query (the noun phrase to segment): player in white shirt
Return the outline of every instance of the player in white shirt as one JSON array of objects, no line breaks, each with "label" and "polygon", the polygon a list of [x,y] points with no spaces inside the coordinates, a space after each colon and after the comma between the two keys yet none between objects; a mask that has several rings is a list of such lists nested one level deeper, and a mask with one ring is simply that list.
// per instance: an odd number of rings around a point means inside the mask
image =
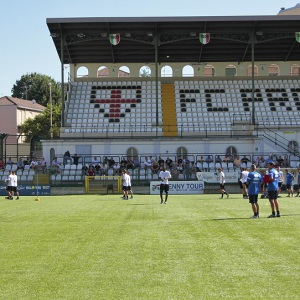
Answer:
[{"label": "player in white shirt", "polygon": [[220,189],[221,193],[221,198],[223,198],[223,195],[226,194],[228,199],[229,195],[225,190],[225,174],[223,173],[222,168],[218,168],[219,176]]},{"label": "player in white shirt", "polygon": [[[169,171],[168,172],[164,166],[161,172],[160,170],[159,177],[161,180],[160,190],[160,194],[161,204],[164,203],[166,204],[167,203],[169,188],[169,184],[168,180],[171,179],[171,175]],[[163,192],[165,192],[165,199],[163,202]]]},{"label": "player in white shirt", "polygon": [[243,197],[244,199],[248,199],[247,183],[246,185],[248,176],[249,173],[246,168],[242,168],[242,171],[240,176],[240,180],[242,184],[243,192]]},{"label": "player in white shirt", "polygon": [[131,196],[130,199],[133,199],[133,194],[131,184],[131,178],[130,174],[128,170],[125,170],[126,173],[129,177],[128,194],[129,192]]},{"label": "player in white shirt", "polygon": [[14,178],[12,172],[13,171],[9,171],[9,174],[6,180],[6,189],[8,194],[8,198],[7,196],[6,199],[13,200],[12,194],[13,184]]},{"label": "player in white shirt", "polygon": [[16,174],[13,170],[12,172],[13,178],[12,185],[12,189],[11,194],[12,198],[16,192],[17,197],[16,200],[19,200],[18,184],[18,179]]},{"label": "player in white shirt", "polygon": [[129,186],[131,185],[130,176],[127,174],[125,169],[123,170],[122,171],[122,180],[123,192],[124,196],[123,194],[123,199],[128,200],[128,192],[131,187]]}]

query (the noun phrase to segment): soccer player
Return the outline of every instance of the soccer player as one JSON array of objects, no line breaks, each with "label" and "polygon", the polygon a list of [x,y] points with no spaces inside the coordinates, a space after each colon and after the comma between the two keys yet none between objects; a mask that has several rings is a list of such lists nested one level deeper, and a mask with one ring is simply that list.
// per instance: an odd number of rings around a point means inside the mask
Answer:
[{"label": "soccer player", "polygon": [[225,190],[225,175],[223,171],[222,172],[222,168],[218,168],[219,175],[219,179],[220,187],[221,195],[220,199],[222,199],[225,193],[226,194],[228,199],[229,195]]},{"label": "soccer player", "polygon": [[300,192],[300,168],[298,168],[298,174],[297,178],[298,190],[296,197],[298,197]]},{"label": "soccer player", "polygon": [[[160,190],[160,194],[161,204],[165,204],[167,203],[169,188],[169,184],[168,180],[171,179],[171,175],[169,171],[167,171],[165,166],[163,166],[163,167],[159,174],[159,178],[161,179]],[[165,199],[163,202],[163,192],[165,192]]]},{"label": "soccer player", "polygon": [[127,174],[125,169],[122,170],[122,171],[123,193],[124,194],[123,197],[124,200],[128,200],[128,195],[130,180],[130,176]]},{"label": "soccer player", "polygon": [[[267,189],[268,189],[268,193],[269,201],[271,208],[272,214],[267,218],[275,218],[276,216],[278,217],[282,216],[280,214],[279,205],[277,200],[278,194],[278,171],[276,170],[273,162],[269,162],[267,166],[268,166],[269,174],[268,172],[269,177],[269,181]],[[277,213],[275,216],[275,208]]]},{"label": "soccer player", "polygon": [[260,173],[256,172],[256,167],[253,163],[250,168],[250,173],[248,174],[247,181],[246,183],[248,188],[249,202],[251,204],[254,215],[250,218],[259,218],[259,213],[258,196],[262,179],[262,177]]},{"label": "soccer player", "polygon": [[16,192],[16,200],[19,200],[18,184],[18,180],[17,176],[13,170],[12,172],[13,178],[12,183],[11,196],[13,197]]},{"label": "soccer player", "polygon": [[280,197],[281,188],[284,181],[284,175],[280,168],[280,166],[277,167],[278,175],[278,197]]},{"label": "soccer player", "polygon": [[240,180],[242,184],[243,195],[243,199],[248,199],[247,185],[246,185],[249,172],[248,172],[246,168],[241,168],[242,171],[240,176]]},{"label": "soccer player", "polygon": [[130,199],[133,199],[133,194],[131,184],[131,178],[130,174],[128,170],[125,170],[126,173],[129,177],[128,192],[128,194],[129,192],[131,196]]},{"label": "soccer player", "polygon": [[285,169],[286,175],[286,185],[288,193],[287,197],[293,197],[293,188],[292,183],[294,179],[294,175],[291,173],[290,173],[288,169]]},{"label": "soccer player", "polygon": [[12,194],[13,184],[14,179],[13,176],[12,171],[9,171],[9,174],[6,180],[6,189],[8,194],[8,198],[7,196],[6,199],[13,200]]}]

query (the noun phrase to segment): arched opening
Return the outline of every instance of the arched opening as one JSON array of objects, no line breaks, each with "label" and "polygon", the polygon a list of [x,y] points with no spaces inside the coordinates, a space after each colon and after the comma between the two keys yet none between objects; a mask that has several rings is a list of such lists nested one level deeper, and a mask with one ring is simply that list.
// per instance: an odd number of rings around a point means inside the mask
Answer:
[{"label": "arched opening", "polygon": [[[252,65],[249,65],[247,68],[247,76],[251,77],[252,75]],[[258,68],[255,64],[254,67],[254,76],[258,76]]]},{"label": "arched opening", "polygon": [[98,68],[97,73],[97,78],[108,77],[109,77],[109,70],[106,66],[102,66]]},{"label": "arched opening", "polygon": [[204,68],[203,75],[208,77],[212,77],[215,76],[215,67],[214,69],[213,65],[206,65]]},{"label": "arched opening", "polygon": [[235,66],[233,65],[228,65],[227,67],[226,65],[225,72],[225,76],[236,76],[237,74],[237,70]]},{"label": "arched opening", "polygon": [[130,69],[126,66],[121,66],[118,71],[118,77],[130,77]]},{"label": "arched opening", "polygon": [[182,77],[194,77],[194,69],[191,65],[187,65],[183,67],[182,72]]},{"label": "arched opening", "polygon": [[87,67],[83,66],[79,67],[77,70],[76,77],[79,78],[85,77],[89,77],[89,72]]},{"label": "arched opening", "polygon": [[139,77],[151,77],[151,68],[147,66],[142,66],[140,69],[139,73]]},{"label": "arched opening", "polygon": [[279,74],[279,66],[275,64],[272,64],[268,66],[268,75],[271,76],[278,76]]},{"label": "arched opening", "polygon": [[179,147],[176,152],[177,160],[179,159],[183,159],[183,158],[187,157],[187,153],[188,153],[187,149],[184,147]]},{"label": "arched opening", "polygon": [[161,70],[161,77],[173,77],[173,70],[170,66],[166,65],[168,66],[163,66]]},{"label": "arched opening", "polygon": [[229,161],[233,161],[235,157],[236,155],[237,157],[237,151],[235,147],[231,146],[229,146],[226,150],[226,156],[231,160]]}]

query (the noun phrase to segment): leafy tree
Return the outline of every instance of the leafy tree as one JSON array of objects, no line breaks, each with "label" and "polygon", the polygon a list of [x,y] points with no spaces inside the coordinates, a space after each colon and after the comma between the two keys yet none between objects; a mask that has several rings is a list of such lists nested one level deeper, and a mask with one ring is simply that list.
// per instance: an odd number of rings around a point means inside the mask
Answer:
[{"label": "leafy tree", "polygon": [[[26,135],[34,138],[49,139],[51,138],[50,114],[50,105],[47,105],[47,109],[45,109],[42,113],[38,115],[33,119],[27,119],[21,126],[22,133]],[[62,110],[61,103],[52,105],[52,119],[53,137],[58,139],[61,125],[61,112]],[[29,143],[29,140],[25,141]]]},{"label": "leafy tree", "polygon": [[51,83],[51,89],[52,99],[53,103],[58,103],[61,99],[61,85],[49,76],[37,73],[29,73],[31,74],[22,75],[20,80],[17,80],[13,87],[11,91],[13,97],[21,98],[29,100],[36,100],[36,102],[47,107],[47,103],[49,103],[50,96],[50,92],[49,83]]}]

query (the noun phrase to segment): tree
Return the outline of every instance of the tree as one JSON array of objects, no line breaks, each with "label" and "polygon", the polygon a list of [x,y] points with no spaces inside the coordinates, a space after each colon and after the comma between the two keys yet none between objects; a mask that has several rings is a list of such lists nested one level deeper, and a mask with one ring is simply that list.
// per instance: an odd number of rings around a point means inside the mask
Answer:
[{"label": "tree", "polygon": [[[21,126],[22,133],[30,138],[51,139],[50,130],[51,126],[50,125],[50,105],[49,104],[45,110],[42,113],[38,115],[33,119],[27,119]],[[56,104],[52,105],[52,119],[53,137],[58,139],[61,125],[61,112],[62,108],[61,103]],[[25,141],[29,143],[29,140]]]},{"label": "tree", "polygon": [[29,73],[31,74],[22,75],[20,80],[17,80],[13,87],[11,91],[12,93],[12,97],[22,98],[28,100],[36,100],[36,102],[44,106],[48,106],[50,95],[49,83],[51,83],[51,89],[52,99],[53,103],[57,103],[61,101],[61,85],[49,76],[37,73]]}]

